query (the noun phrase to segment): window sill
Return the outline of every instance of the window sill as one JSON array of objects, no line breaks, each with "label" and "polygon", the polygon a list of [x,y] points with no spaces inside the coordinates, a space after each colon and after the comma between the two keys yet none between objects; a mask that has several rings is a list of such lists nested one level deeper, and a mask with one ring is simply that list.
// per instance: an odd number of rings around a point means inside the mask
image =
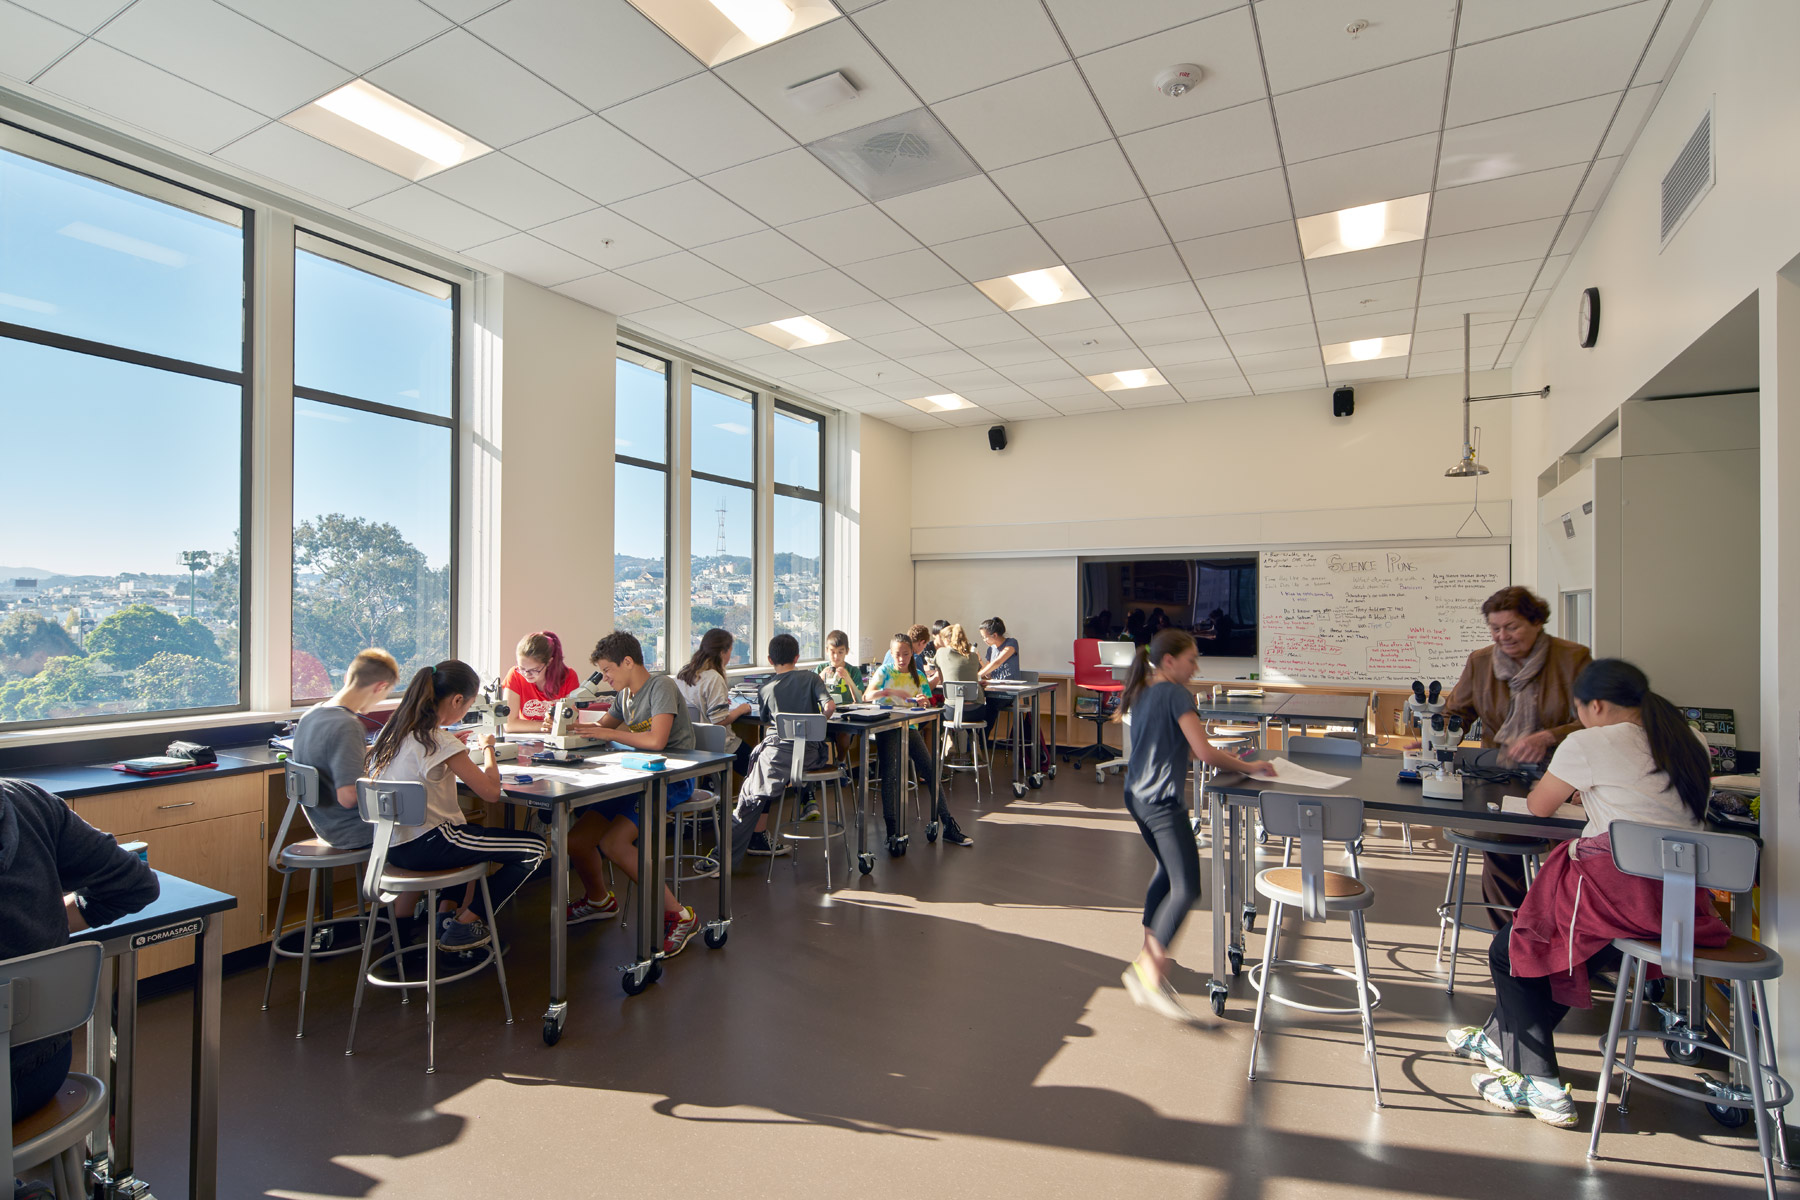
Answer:
[{"label": "window sill", "polygon": [[9,733],[0,733],[0,749],[67,742],[77,742],[152,734],[187,732],[194,729],[261,722],[295,720],[303,711],[304,707],[272,711],[245,710],[190,716],[80,725],[76,724]]}]

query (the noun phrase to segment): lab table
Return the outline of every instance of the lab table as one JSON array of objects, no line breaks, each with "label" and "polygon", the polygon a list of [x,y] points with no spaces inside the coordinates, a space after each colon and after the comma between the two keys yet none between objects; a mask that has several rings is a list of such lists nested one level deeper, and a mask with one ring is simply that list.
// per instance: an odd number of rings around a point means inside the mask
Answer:
[{"label": "lab table", "polygon": [[[1042,697],[1048,693],[1050,708],[1050,737],[1054,738],[1057,717],[1056,696],[1061,684],[988,679],[981,685],[988,694],[1012,698],[1011,743],[1012,773],[1011,786],[1016,798],[1022,798],[1027,790],[1041,788],[1045,779],[1056,776],[1057,767],[1054,761],[1046,761],[1043,754],[1044,728],[1041,722]],[[1020,709],[1025,701],[1029,701],[1031,712],[1031,743],[1028,759],[1026,752],[1025,722],[1021,718]]]},{"label": "lab table", "polygon": [[[903,730],[913,725],[941,722],[942,708],[885,708],[878,714],[869,705],[851,705],[839,710],[827,721],[830,729],[858,737],[860,745],[856,801],[856,842],[858,868],[865,876],[873,871],[875,856],[868,844],[868,830],[872,826],[870,777],[877,735],[892,730]],[[898,806],[901,832],[895,836],[903,854],[910,836],[907,832],[904,787],[904,778],[911,772],[911,757],[906,746],[901,745],[899,756],[903,778]],[[941,739],[932,733],[926,737],[932,754],[934,782],[942,778]],[[927,842],[935,842],[940,830],[935,806],[926,821]]]}]

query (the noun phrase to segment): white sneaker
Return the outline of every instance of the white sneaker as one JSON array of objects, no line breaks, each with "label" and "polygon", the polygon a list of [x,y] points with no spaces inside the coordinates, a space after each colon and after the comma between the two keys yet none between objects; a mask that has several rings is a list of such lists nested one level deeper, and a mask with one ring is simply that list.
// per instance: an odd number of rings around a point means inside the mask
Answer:
[{"label": "white sneaker", "polygon": [[1557,1090],[1546,1088],[1535,1079],[1508,1071],[1503,1070],[1493,1073],[1478,1073],[1470,1078],[1478,1095],[1491,1104],[1507,1112],[1528,1112],[1537,1120],[1559,1128],[1573,1128],[1579,1123],[1570,1085],[1564,1084]]},{"label": "white sneaker", "polygon": [[1504,1070],[1505,1062],[1499,1047],[1490,1039],[1483,1028],[1472,1026],[1450,1028],[1445,1032],[1445,1039],[1450,1049],[1456,1056],[1473,1061],[1485,1063],[1495,1071]]},{"label": "white sneaker", "polygon": [[1196,1017],[1181,1004],[1177,995],[1166,980],[1159,984],[1151,981],[1139,963],[1134,960],[1126,969],[1122,977],[1127,991],[1135,1003],[1171,1020],[1186,1024],[1196,1023]]}]

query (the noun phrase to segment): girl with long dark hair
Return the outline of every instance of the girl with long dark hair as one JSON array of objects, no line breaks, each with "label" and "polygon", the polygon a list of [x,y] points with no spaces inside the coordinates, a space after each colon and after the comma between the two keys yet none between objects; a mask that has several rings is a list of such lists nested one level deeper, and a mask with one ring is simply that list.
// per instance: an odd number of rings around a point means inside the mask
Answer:
[{"label": "girl with long dark hair", "polygon": [[[490,862],[500,864],[488,883],[496,910],[510,899],[545,855],[543,840],[533,834],[492,830],[468,825],[456,796],[459,780],[485,802],[498,803],[503,785],[493,751],[493,735],[482,736],[482,766],[476,767],[466,745],[443,727],[459,722],[481,690],[477,672],[459,660],[447,660],[415,673],[397,709],[388,718],[370,751],[369,778],[423,782],[427,797],[426,820],[421,826],[395,829],[388,862],[402,870],[437,871]],[[491,914],[476,910],[477,889],[470,884],[461,903],[443,896],[435,920],[438,945],[445,950],[466,951],[489,941]]]},{"label": "girl with long dark hair", "polygon": [[700,713],[700,722],[727,727],[726,750],[734,755],[733,771],[742,777],[749,767],[750,747],[729,731],[732,724],[749,713],[751,706],[747,703],[732,704],[726,672],[736,642],[728,630],[713,628],[704,633],[694,654],[675,676],[677,686],[684,700]]},{"label": "girl with long dark hair", "polygon": [[[883,812],[888,834],[887,847],[891,857],[905,854],[905,843],[899,840],[898,825],[903,781],[901,753],[909,754],[920,787],[932,790],[932,811],[939,822],[943,839],[949,844],[964,847],[973,846],[973,841],[959,826],[946,804],[947,788],[941,780],[932,777],[933,757],[918,730],[910,726],[877,733],[875,740],[880,769]],[[932,701],[931,685],[914,652],[908,631],[894,634],[891,640],[892,667],[883,663],[869,678],[863,700],[872,703],[881,701],[902,706],[929,706]]]},{"label": "girl with long dark hair", "polygon": [[1124,786],[1126,805],[1158,864],[1144,899],[1144,947],[1122,976],[1134,1002],[1178,1021],[1192,1021],[1167,979],[1172,941],[1200,893],[1199,864],[1194,832],[1183,795],[1191,761],[1196,758],[1219,770],[1264,776],[1274,775],[1273,765],[1246,761],[1210,744],[1187,683],[1198,668],[1196,641],[1186,631],[1166,626],[1150,640],[1148,654],[1135,657],[1122,692],[1117,720],[1131,713],[1131,746]]},{"label": "girl with long dark hair", "polygon": [[[1551,851],[1510,924],[1496,934],[1489,952],[1497,1003],[1485,1026],[1452,1028],[1445,1036],[1454,1054],[1488,1065],[1472,1081],[1479,1096],[1507,1112],[1526,1112],[1549,1124],[1567,1128],[1579,1122],[1568,1087],[1559,1078],[1553,1032],[1570,1007],[1590,1007],[1589,974],[1616,966],[1620,956],[1611,946],[1613,938],[1661,938],[1662,883],[1616,870],[1607,829],[1615,819],[1698,830],[1711,791],[1705,745],[1671,703],[1651,690],[1643,671],[1620,659],[1605,659],[1586,665],[1572,687],[1581,728],[1560,742],[1543,779],[1531,790],[1527,803],[1534,816],[1548,816],[1577,794],[1589,819],[1580,837]],[[1718,946],[1730,938],[1704,891],[1696,899],[1695,945]]]}]

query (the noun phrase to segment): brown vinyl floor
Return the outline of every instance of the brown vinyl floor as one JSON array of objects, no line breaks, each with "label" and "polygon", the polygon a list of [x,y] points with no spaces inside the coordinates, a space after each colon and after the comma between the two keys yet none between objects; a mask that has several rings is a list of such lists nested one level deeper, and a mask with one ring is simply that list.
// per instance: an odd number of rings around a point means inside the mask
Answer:
[{"label": "brown vinyl floor", "polygon": [[[1491,1109],[1471,1093],[1472,1066],[1446,1053],[1443,1028],[1482,1020],[1490,1002],[1483,935],[1468,935],[1454,1002],[1433,963],[1434,913],[1448,859],[1431,830],[1415,829],[1416,854],[1405,854],[1395,825],[1370,835],[1365,874],[1379,892],[1369,931],[1383,1005],[1376,1017],[1386,1109],[1373,1111],[1355,1020],[1273,1009],[1257,1083],[1244,1078],[1254,994],[1239,978],[1224,1020],[1207,1029],[1179,1028],[1131,1005],[1119,975],[1141,940],[1139,905],[1152,860],[1121,804],[1119,784],[1070,767],[1041,791],[974,809],[966,778],[953,801],[976,847],[924,846],[827,897],[816,848],[736,881],[737,920],[725,948],[708,951],[697,937],[644,996],[625,998],[615,967],[629,956],[628,933],[611,922],[571,930],[571,1017],[558,1047],[541,1044],[548,885],[535,880],[503,917],[516,1022],[506,1026],[491,972],[444,989],[436,1076],[424,1074],[424,1005],[373,993],[365,1006],[356,1057],[343,1055],[355,960],[324,962],[313,972],[306,1039],[293,1038],[298,964],[282,963],[270,1012],[260,1011],[261,969],[228,977],[224,996],[221,1197],[777,1197],[1148,1196],[1238,1200],[1540,1196],[1609,1200],[1657,1195],[1760,1197],[1754,1138],[1719,1126],[1697,1105],[1638,1088],[1628,1118],[1609,1111],[1604,1162],[1586,1162],[1601,1014],[1575,1013],[1565,1025],[1564,1062],[1584,1120],[1568,1132]],[[183,992],[146,1003],[139,1102],[140,1174],[163,1200],[185,1194],[189,999]],[[1199,909],[1178,942],[1179,986],[1203,1013],[1211,924]],[[1288,955],[1348,963],[1347,925],[1339,919],[1283,946]]]}]

